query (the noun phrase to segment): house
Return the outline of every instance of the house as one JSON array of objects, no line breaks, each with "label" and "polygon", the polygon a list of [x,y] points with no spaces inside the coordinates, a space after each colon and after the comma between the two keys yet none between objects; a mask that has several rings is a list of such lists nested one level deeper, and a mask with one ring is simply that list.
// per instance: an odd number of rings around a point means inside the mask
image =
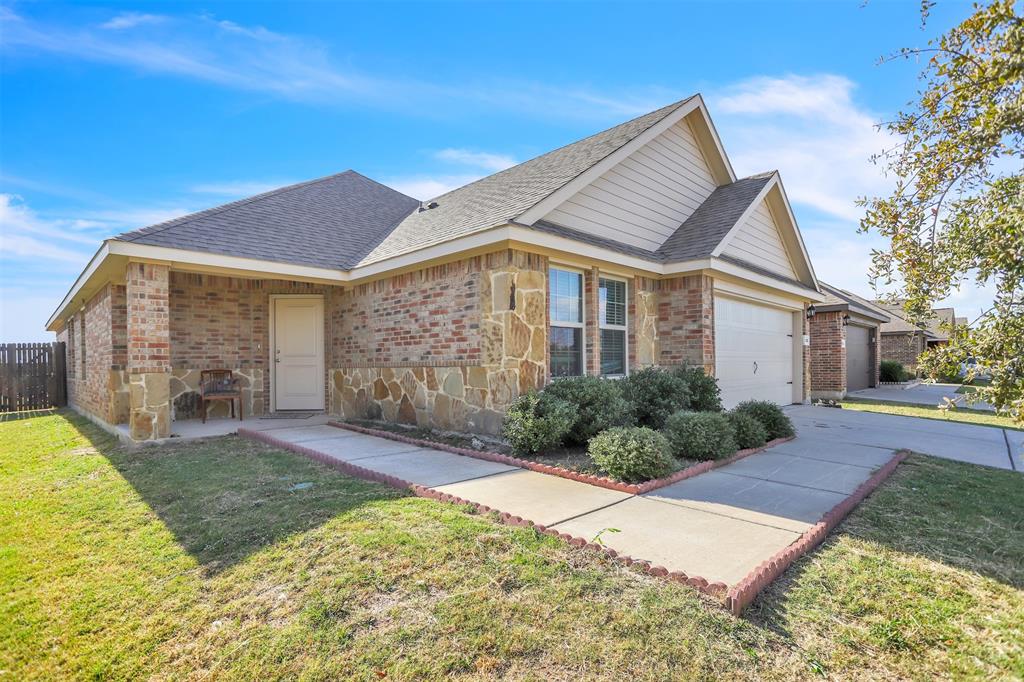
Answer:
[{"label": "house", "polygon": [[880,327],[891,319],[887,312],[875,304],[850,292],[819,281],[825,301],[815,305],[809,324],[810,334],[810,397],[816,399],[841,400],[848,392],[876,386],[879,380],[881,354],[879,350]]},{"label": "house", "polygon": [[107,424],[124,424],[137,442],[169,436],[173,421],[195,417],[199,371],[209,368],[232,368],[242,380],[245,414],[306,410],[489,433],[498,432],[504,410],[515,397],[556,377],[578,374],[621,376],[640,366],[689,363],[717,375],[727,406],[752,397],[788,404],[807,399],[806,308],[822,296],[778,172],[737,178],[699,94],[421,203],[352,171],[283,188],[106,239],[47,323],[67,345],[70,401],[76,408]]},{"label": "house", "polygon": [[949,327],[962,323],[966,326],[967,318],[956,318],[954,309],[950,307],[932,309],[931,317],[922,325],[916,324],[907,319],[902,302],[879,302],[875,303],[890,315],[890,321],[881,326],[881,359],[897,361],[909,370],[914,371],[918,364],[918,356],[930,347],[947,343],[949,339]]}]

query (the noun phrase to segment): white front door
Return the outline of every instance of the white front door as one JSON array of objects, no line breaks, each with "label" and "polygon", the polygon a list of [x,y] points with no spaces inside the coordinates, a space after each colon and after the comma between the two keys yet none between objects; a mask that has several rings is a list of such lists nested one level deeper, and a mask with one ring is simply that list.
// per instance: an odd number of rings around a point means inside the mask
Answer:
[{"label": "white front door", "polygon": [[325,388],[323,363],[324,357],[323,326],[324,320],[323,301],[321,297],[274,297],[274,313],[272,354],[273,360],[273,386],[276,410],[308,409],[323,409]]},{"label": "white front door", "polygon": [[716,375],[721,392],[723,406],[728,409],[745,400],[767,400],[782,405],[793,403],[794,362],[793,312],[769,306],[716,295],[714,305]]}]

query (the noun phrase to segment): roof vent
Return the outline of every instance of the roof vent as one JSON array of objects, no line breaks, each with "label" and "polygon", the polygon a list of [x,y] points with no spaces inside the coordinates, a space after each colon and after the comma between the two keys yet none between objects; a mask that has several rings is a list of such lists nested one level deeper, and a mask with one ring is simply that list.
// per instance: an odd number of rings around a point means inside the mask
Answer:
[{"label": "roof vent", "polygon": [[421,203],[417,211],[421,213],[427,210],[437,208],[439,204],[436,202],[430,202],[425,207],[423,203]]},{"label": "roof vent", "polygon": [[431,202],[427,205],[426,209],[434,209],[438,207],[440,205],[436,202]]}]

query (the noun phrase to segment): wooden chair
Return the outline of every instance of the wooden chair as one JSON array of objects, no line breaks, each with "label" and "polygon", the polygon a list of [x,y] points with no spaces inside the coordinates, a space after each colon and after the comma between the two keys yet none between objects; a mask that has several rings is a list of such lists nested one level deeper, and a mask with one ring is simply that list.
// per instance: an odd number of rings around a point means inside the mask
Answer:
[{"label": "wooden chair", "polygon": [[238,410],[239,420],[243,421],[242,395],[239,380],[234,378],[232,370],[201,370],[199,391],[200,395],[200,408],[203,423],[206,423],[207,411],[207,402],[212,401],[228,401],[231,406],[231,418],[235,416],[234,400],[238,399]]}]

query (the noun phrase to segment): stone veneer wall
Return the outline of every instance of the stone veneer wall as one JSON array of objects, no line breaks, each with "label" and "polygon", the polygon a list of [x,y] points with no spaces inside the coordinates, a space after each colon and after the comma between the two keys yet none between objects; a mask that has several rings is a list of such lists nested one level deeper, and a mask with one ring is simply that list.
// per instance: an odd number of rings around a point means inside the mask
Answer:
[{"label": "stone veneer wall", "polygon": [[628,323],[629,345],[629,366],[639,368],[657,364],[660,359],[660,348],[658,332],[659,322],[657,281],[649,278],[636,276],[632,282],[632,290],[629,297]]},{"label": "stone veneer wall", "polygon": [[810,346],[808,350],[810,361],[811,396],[815,398],[838,399],[845,395],[847,378],[847,357],[843,342],[846,336],[843,324],[843,311],[818,312],[809,322],[810,336]]},{"label": "stone veneer wall", "polygon": [[925,341],[922,333],[892,333],[888,334],[880,334],[880,359],[889,360],[894,360],[901,363],[904,367],[911,371],[915,370],[918,363],[918,357],[925,349]]},{"label": "stone veneer wall", "polygon": [[330,384],[330,412],[349,418],[379,418],[408,424],[489,433],[499,432],[503,410],[522,392],[543,386],[546,380],[547,328],[547,258],[514,250],[504,250],[362,285],[344,294],[341,309],[339,334]]}]

